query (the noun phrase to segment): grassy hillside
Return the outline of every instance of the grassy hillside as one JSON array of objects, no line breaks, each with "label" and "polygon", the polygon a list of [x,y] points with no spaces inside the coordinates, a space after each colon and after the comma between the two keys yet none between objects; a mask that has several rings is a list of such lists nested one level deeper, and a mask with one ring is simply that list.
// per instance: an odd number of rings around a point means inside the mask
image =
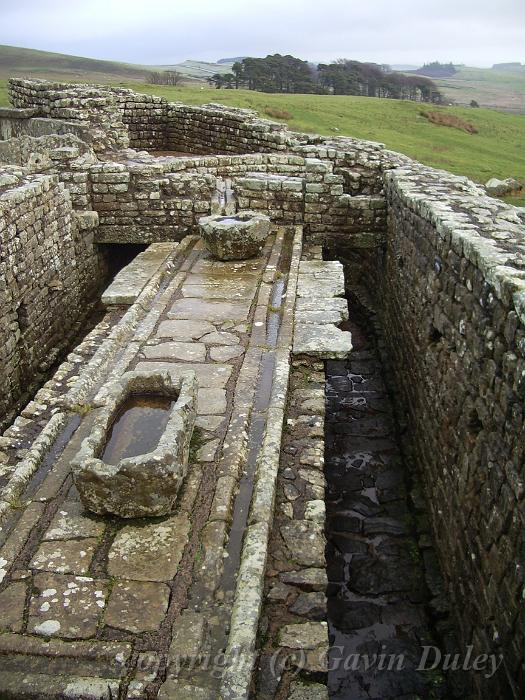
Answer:
[{"label": "grassy hillside", "polygon": [[[276,110],[289,112],[286,124],[293,130],[319,133],[332,136],[345,135],[383,142],[390,148],[404,153],[426,164],[468,177],[482,183],[492,177],[514,177],[525,184],[525,117],[491,110],[454,107],[442,108],[438,110],[468,122],[477,129],[477,133],[471,134],[458,129],[432,123],[420,114],[427,106],[405,101],[342,96],[296,95],[274,95],[241,90],[218,90],[201,86],[167,87],[119,81],[133,89],[147,93],[161,95],[173,101],[181,101],[191,104],[200,104],[212,101],[234,106],[247,107],[257,110],[261,115],[273,118]],[[519,206],[525,206],[525,195],[508,200]],[[0,85],[0,104],[6,104],[6,93],[2,93]]]},{"label": "grassy hillside", "polygon": [[187,60],[181,63],[167,66],[159,66],[158,70],[175,70],[181,73],[189,80],[202,82],[213,75],[219,73],[231,73],[231,64],[227,63],[220,64],[191,60]]},{"label": "grassy hillside", "polygon": [[435,81],[448,100],[458,104],[468,105],[473,98],[483,107],[506,110],[518,113],[525,114],[525,66],[512,71],[506,70],[486,69],[463,67],[451,78],[441,79]]},{"label": "grassy hillside", "polygon": [[149,67],[109,61],[93,59],[9,46],[0,45],[0,80],[5,80],[9,77],[27,77],[57,80],[108,83],[117,81],[134,79],[144,81]]},{"label": "grassy hillside", "polygon": [[189,82],[204,81],[212,74],[230,72],[230,64],[219,64],[190,60],[178,64],[161,66],[128,64],[119,62],[93,59],[9,46],[0,45],[0,81],[5,80],[9,77],[27,77],[74,82],[117,83],[124,80],[132,80],[145,81],[148,73],[152,71],[176,70],[184,75]]}]

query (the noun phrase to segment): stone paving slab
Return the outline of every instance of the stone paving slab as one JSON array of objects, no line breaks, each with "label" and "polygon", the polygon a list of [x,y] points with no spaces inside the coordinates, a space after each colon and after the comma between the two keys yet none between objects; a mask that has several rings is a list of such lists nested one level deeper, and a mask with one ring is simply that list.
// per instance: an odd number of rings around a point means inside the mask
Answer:
[{"label": "stone paving slab", "polygon": [[[65,698],[88,700],[109,700],[118,696],[120,681],[102,678],[82,677],[72,675],[57,677],[42,673],[38,674],[24,671],[20,672],[0,672],[0,688],[2,688],[3,700],[18,700],[23,697],[41,700],[61,700]],[[23,695],[20,694],[23,688]]]},{"label": "stone paving slab", "polygon": [[169,603],[170,591],[169,587],[164,584],[148,582],[118,580],[111,591],[104,618],[105,625],[135,633],[149,632],[158,630],[164,618]]},{"label": "stone paving slab", "polygon": [[137,581],[170,581],[175,576],[182,556],[183,550],[187,543],[190,526],[190,521],[186,515],[177,515],[164,520],[158,523],[147,523],[142,526],[126,525],[118,532],[108,553],[108,573],[112,576]]},{"label": "stone paving slab", "polygon": [[[197,416],[195,424],[198,427],[204,430],[211,431],[216,431],[224,422],[223,411],[218,411],[219,415],[217,415],[204,413]],[[208,403],[205,398],[203,398],[201,407],[204,412]],[[200,390],[204,392],[208,390]],[[224,401],[226,399],[224,393]]]},{"label": "stone paving slab", "polygon": [[187,283],[182,286],[181,290],[184,297],[189,298],[199,298],[236,300],[253,299],[257,290],[257,286],[255,281],[235,280],[224,280],[220,283],[198,284]]},{"label": "stone paving slab", "polygon": [[148,359],[156,359],[169,358],[173,360],[181,360],[187,362],[204,362],[206,358],[206,347],[201,343],[171,342],[166,342],[143,347],[142,354]]},{"label": "stone paving slab", "polygon": [[0,632],[18,632],[22,631],[23,623],[23,617],[27,592],[27,583],[24,581],[16,581],[5,588],[0,595]]},{"label": "stone paving slab", "polygon": [[300,275],[298,283],[297,292],[298,296],[305,298],[318,297],[343,296],[345,292],[344,283],[339,274],[326,274],[318,273],[318,275]]},{"label": "stone paving slab", "polygon": [[81,503],[77,502],[65,502],[53,519],[49,527],[43,536],[43,540],[64,540],[86,538],[97,538],[101,537],[105,529],[105,525],[100,519],[96,519],[93,515],[86,511]]},{"label": "stone paving slab", "polygon": [[208,415],[213,416],[222,415],[226,412],[227,402],[226,392],[224,389],[216,388],[204,388],[198,390],[197,399],[197,415]]},{"label": "stone paving slab", "polygon": [[173,304],[168,314],[171,318],[197,320],[205,320],[213,322],[223,322],[229,320],[238,322],[247,320],[250,312],[250,301],[242,302],[224,301],[195,298],[185,298],[177,301]]},{"label": "stone paving slab", "polygon": [[336,311],[340,313],[342,317],[342,320],[348,320],[348,301],[343,297],[326,297],[316,295],[312,297],[297,297],[295,307],[297,312],[309,311]]},{"label": "stone paving slab", "polygon": [[336,261],[313,260],[300,262],[295,315],[293,350],[294,354],[308,356],[319,359],[345,359],[352,349],[351,333],[340,330],[337,326],[348,317],[348,309],[346,300],[337,298],[344,295],[345,289],[343,265]]},{"label": "stone paving slab", "polygon": [[41,637],[16,634],[1,634],[0,639],[0,671],[14,671],[18,672],[30,670],[34,673],[68,674],[89,677],[120,678],[126,674],[126,664],[132,652],[132,645],[127,642],[94,640],[68,641],[53,638],[47,639]]},{"label": "stone paving slab", "polygon": [[217,362],[225,362],[240,357],[245,351],[244,347],[240,345],[234,345],[232,346],[216,347],[212,347],[210,351],[210,358]]},{"label": "stone paving slab", "polygon": [[168,321],[162,321],[159,325],[156,335],[157,338],[170,338],[179,341],[190,341],[199,339],[206,334],[214,332],[216,329],[214,325],[208,321],[180,320],[170,320]]},{"label": "stone paving slab", "polygon": [[207,257],[203,256],[192,267],[191,273],[223,275],[225,271],[234,277],[241,275],[249,274],[256,275],[262,270],[265,263],[262,257],[244,261],[236,261],[224,262],[215,260],[208,255]]},{"label": "stone paving slab", "polygon": [[40,635],[44,637],[56,637],[78,639],[93,637],[96,633],[105,605],[108,588],[108,582],[104,580],[95,580],[89,577],[44,573],[34,575],[33,582],[34,593],[31,597],[27,629],[29,633]]},{"label": "stone paving slab", "polygon": [[205,364],[171,363],[165,362],[152,362],[140,361],[136,367],[137,371],[167,371],[176,379],[189,370],[196,372],[198,386],[202,388],[224,388],[226,385],[232,373],[232,369],[231,365]]},{"label": "stone paving slab", "polygon": [[35,555],[29,564],[30,568],[37,570],[83,575],[87,573],[98,543],[96,539],[90,538],[85,539],[61,541],[56,540],[43,542],[40,546]]},{"label": "stone paving slab", "polygon": [[352,340],[351,333],[338,329],[335,325],[328,323],[309,322],[310,317],[308,313],[298,318],[305,323],[296,323],[294,334],[294,353],[298,355],[305,355],[321,359],[342,359],[347,357],[351,351],[352,347]]},{"label": "stone paving slab", "polygon": [[[228,278],[228,274],[225,274],[226,268],[209,268],[204,272],[197,273],[195,265],[186,278],[186,284],[213,286],[221,286],[228,282],[233,283]],[[234,275],[235,284],[239,284],[241,288],[245,286],[249,288],[256,286],[259,278],[259,270],[241,271],[230,268]],[[223,263],[223,265],[230,264],[234,263]]]},{"label": "stone paving slab", "polygon": [[214,331],[216,332],[209,333],[201,337],[201,342],[210,345],[237,345],[239,341],[238,337],[234,333],[222,331],[220,332]]}]

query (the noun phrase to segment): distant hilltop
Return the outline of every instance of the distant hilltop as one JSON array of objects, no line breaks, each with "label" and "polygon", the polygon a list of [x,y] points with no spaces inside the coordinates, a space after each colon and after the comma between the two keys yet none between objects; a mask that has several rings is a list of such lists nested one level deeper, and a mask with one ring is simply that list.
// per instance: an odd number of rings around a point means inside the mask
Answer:
[{"label": "distant hilltop", "polygon": [[239,56],[241,57],[225,58],[219,59],[216,64],[232,64],[237,62],[241,62],[247,57],[245,56]]},{"label": "distant hilltop", "polygon": [[525,69],[525,65],[519,62],[509,62],[507,63],[499,63],[493,65],[492,69],[498,71],[521,72]]}]

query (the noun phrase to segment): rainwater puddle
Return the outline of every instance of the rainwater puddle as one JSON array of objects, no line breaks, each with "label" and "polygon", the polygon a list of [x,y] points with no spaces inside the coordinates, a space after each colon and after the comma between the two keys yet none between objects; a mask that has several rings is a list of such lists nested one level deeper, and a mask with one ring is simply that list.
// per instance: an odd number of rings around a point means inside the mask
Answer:
[{"label": "rainwater puddle", "polygon": [[169,420],[171,409],[176,400],[169,397],[144,394],[132,394],[125,402],[120,409],[108,434],[108,439],[101,460],[108,464],[116,464],[123,459],[149,453],[156,448]]}]

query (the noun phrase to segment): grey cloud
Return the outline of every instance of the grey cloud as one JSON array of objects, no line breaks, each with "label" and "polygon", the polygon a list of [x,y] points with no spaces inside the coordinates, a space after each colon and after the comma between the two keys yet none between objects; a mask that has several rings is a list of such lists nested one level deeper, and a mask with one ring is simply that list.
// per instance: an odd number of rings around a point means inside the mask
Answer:
[{"label": "grey cloud", "polygon": [[448,60],[475,65],[490,65],[495,62],[525,59],[525,4],[520,0],[438,0],[401,0],[397,3],[384,0],[233,0],[92,0],[0,0],[0,43],[93,57],[152,64],[173,63],[189,58],[209,60],[238,55],[264,55],[275,52],[289,53],[315,61],[344,57],[388,63],[418,63],[430,60]]}]

